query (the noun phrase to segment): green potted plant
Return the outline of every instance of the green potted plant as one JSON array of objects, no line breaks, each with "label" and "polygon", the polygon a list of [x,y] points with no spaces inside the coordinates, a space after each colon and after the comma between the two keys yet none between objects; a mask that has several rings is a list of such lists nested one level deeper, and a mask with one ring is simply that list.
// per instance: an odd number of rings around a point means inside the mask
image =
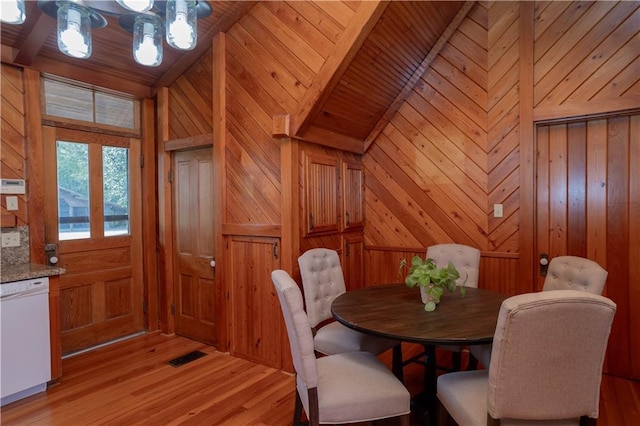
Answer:
[{"label": "green potted plant", "polygon": [[411,261],[411,266],[408,265],[406,259],[402,259],[400,263],[400,272],[409,267],[409,270],[405,278],[405,284],[412,289],[416,286],[420,286],[422,301],[425,305],[425,311],[430,312],[435,310],[445,289],[451,292],[455,292],[456,288],[460,287],[461,296],[464,296],[466,291],[464,286],[465,280],[459,287],[456,282],[460,276],[454,265],[450,261],[447,267],[438,268],[433,259],[429,258],[424,259],[419,256],[414,256]]}]

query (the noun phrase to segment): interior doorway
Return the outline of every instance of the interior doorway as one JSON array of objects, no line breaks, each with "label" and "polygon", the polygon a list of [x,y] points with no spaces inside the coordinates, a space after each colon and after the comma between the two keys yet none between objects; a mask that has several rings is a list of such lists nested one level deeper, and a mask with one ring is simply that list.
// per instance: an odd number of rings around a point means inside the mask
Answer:
[{"label": "interior doorway", "polygon": [[[563,254],[585,257],[595,261],[609,271],[604,294],[618,305],[609,342],[605,372],[625,377],[640,378],[640,311],[640,282],[635,271],[640,263],[640,133],[640,114],[636,113],[538,125],[536,129],[536,252],[538,256],[547,255],[549,259]],[[544,277],[539,274],[535,291],[542,288]]]},{"label": "interior doorway", "polygon": [[173,222],[174,304],[176,334],[212,345],[217,345],[216,326],[216,294],[214,282],[215,266],[214,235],[213,166],[212,147],[202,148],[173,152]]}]

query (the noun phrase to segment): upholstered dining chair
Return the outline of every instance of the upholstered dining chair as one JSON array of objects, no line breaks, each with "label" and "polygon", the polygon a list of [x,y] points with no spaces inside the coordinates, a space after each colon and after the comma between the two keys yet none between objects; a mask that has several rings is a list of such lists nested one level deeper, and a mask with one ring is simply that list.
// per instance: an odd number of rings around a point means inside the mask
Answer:
[{"label": "upholstered dining chair", "polygon": [[308,316],[304,310],[301,292],[297,284],[285,270],[274,270],[271,275],[280,303],[287,330],[296,377],[296,403],[294,413],[294,425],[300,424],[303,408],[311,425],[364,422],[393,417],[400,417],[402,426],[409,426],[410,412],[410,394],[404,386],[382,362],[372,353],[363,351],[343,353],[316,358],[313,338]]},{"label": "upholstered dining chair", "polygon": [[599,411],[599,396],[603,364],[616,304],[606,297],[576,290],[557,290],[516,295],[504,300],[500,310],[493,342],[492,359],[488,369],[448,373],[440,376],[437,382],[437,396],[440,402],[440,425],[448,424],[449,416],[459,425],[562,424],[596,424]]},{"label": "upholstered dining chair", "polygon": [[347,327],[336,321],[332,321],[331,305],[335,298],[346,292],[346,287],[338,253],[336,251],[324,248],[316,248],[305,251],[298,259],[304,292],[305,307],[314,335],[314,344],[316,352],[327,355],[356,351],[366,351],[377,355],[389,349],[399,345],[398,341],[386,339],[358,332]]},{"label": "upholstered dining chair", "polygon": [[[469,287],[477,288],[479,279],[480,259],[481,255],[480,250],[466,245],[458,244],[438,244],[427,247],[426,257],[433,259],[436,264],[439,268],[446,267],[450,262],[455,266],[458,271],[460,276],[457,281],[458,285],[463,285]],[[438,348],[448,350],[452,352],[452,367],[453,371],[459,371],[461,367],[461,353],[465,346],[458,345],[439,345]]]},{"label": "upholstered dining chair", "polygon": [[[608,274],[609,273],[597,263],[589,259],[575,256],[556,256],[550,261],[542,291],[557,290],[578,290],[600,295],[602,294]],[[473,357],[479,361],[487,368],[491,361],[491,352],[492,348],[491,344],[471,346],[470,351]]]}]

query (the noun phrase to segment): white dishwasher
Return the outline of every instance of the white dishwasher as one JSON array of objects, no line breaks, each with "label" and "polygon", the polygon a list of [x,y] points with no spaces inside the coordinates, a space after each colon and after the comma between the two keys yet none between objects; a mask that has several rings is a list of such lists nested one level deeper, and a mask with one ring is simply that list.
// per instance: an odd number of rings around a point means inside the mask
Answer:
[{"label": "white dishwasher", "polygon": [[47,277],[0,284],[0,391],[1,395],[0,406],[4,405],[46,390],[47,383],[51,378],[49,312],[49,281]]}]

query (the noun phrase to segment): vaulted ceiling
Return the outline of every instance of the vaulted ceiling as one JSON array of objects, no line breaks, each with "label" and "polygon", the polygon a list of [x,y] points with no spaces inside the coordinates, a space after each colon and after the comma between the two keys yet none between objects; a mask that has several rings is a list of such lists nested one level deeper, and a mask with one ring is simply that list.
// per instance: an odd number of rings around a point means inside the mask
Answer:
[{"label": "vaulted ceiling", "polygon": [[[464,15],[472,2],[454,1],[393,1],[378,3],[368,22],[363,22],[360,33],[352,38],[343,55],[310,95],[299,111],[293,111],[282,134],[315,140],[322,139],[331,134],[337,134],[361,147],[381,129],[385,121],[394,112]],[[56,20],[41,11],[35,1],[27,1],[27,21],[20,26],[1,24],[2,61],[30,67],[40,71],[143,97],[150,97],[157,88],[169,85],[190,67],[208,49],[215,34],[226,31],[256,3],[244,1],[209,1],[214,11],[209,17],[198,20],[198,46],[192,51],[178,51],[165,46],[163,63],[158,67],[146,67],[136,64],[132,56],[132,35],[120,27],[115,16],[104,14],[109,24],[104,28],[92,31],[93,53],[89,59],[81,60],[65,56],[58,50],[56,38]]]}]

